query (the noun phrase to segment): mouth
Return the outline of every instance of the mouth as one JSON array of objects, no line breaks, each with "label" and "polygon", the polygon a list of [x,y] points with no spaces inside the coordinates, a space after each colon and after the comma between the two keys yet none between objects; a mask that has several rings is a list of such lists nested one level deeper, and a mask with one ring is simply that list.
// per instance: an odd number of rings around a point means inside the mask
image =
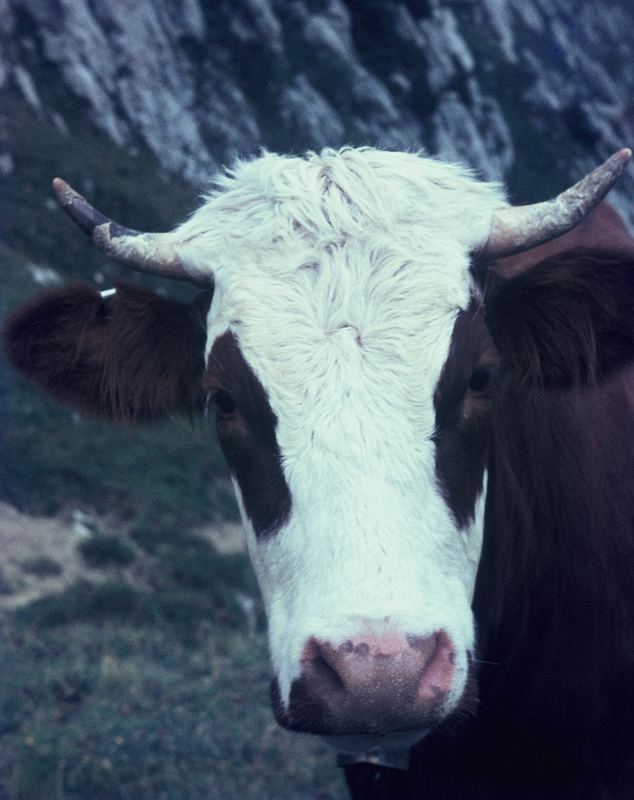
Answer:
[{"label": "mouth", "polygon": [[288,710],[282,702],[278,682],[274,677],[270,684],[271,703],[275,718],[280,726],[290,731],[318,735],[338,750],[354,752],[363,751],[380,746],[402,746],[400,742],[409,741],[407,748],[424,736],[443,720],[444,716],[438,707],[423,717],[419,715],[409,716],[369,707],[364,714],[353,720],[349,718],[342,720],[322,703],[306,695],[302,690],[301,680],[293,683]]}]

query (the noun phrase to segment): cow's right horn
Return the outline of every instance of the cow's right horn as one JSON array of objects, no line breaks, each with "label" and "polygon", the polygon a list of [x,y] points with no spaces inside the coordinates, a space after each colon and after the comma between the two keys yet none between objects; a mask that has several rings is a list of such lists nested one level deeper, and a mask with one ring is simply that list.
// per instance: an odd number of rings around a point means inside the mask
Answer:
[{"label": "cow's right horn", "polygon": [[60,204],[77,225],[90,237],[99,250],[115,260],[119,261],[139,271],[163,277],[202,284],[202,281],[189,273],[176,253],[171,233],[145,233],[124,227],[111,220],[96,209],[82,196],[61,178],[54,178],[53,189]]}]

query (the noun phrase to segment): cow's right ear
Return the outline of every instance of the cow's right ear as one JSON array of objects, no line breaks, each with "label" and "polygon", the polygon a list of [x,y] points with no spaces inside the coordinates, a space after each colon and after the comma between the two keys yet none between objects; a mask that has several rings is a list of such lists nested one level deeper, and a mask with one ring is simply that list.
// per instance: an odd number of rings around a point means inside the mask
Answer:
[{"label": "cow's right ear", "polygon": [[9,318],[5,328],[5,348],[13,366],[58,400],[90,414],[121,422],[158,419],[175,414],[191,415],[201,410],[204,402],[201,380],[204,369],[204,352],[206,336],[206,316],[212,292],[203,292],[190,305],[161,297],[153,292],[125,283],[119,283],[115,293],[105,297],[89,285],[77,284],[44,292]]}]

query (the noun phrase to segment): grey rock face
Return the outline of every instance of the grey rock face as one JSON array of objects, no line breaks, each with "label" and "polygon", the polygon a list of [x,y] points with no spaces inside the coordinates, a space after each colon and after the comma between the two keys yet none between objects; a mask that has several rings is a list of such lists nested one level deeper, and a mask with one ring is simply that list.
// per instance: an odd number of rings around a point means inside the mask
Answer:
[{"label": "grey rock face", "polygon": [[[36,112],[46,114],[73,135],[73,125],[51,99],[45,81],[55,79],[71,97],[83,102],[94,122],[120,145],[145,144],[168,170],[202,186],[220,164],[267,148],[297,152],[350,143],[425,150],[470,164],[486,179],[507,181],[520,200],[534,199],[531,194],[558,189],[616,149],[634,141],[634,10],[628,0],[608,0],[601,4],[572,0],[484,0],[480,3],[455,3],[439,0],[367,0],[363,3],[339,0],[224,0],[209,4],[194,0],[111,0],[107,3],[78,0],[0,0],[0,88],[11,82]],[[614,195],[617,205],[634,223],[634,178],[629,174]]]}]

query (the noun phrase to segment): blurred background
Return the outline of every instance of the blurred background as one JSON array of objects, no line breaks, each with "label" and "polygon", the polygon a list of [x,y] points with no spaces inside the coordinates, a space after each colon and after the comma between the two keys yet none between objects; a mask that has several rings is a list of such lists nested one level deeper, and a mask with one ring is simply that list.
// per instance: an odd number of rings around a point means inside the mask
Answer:
[{"label": "blurred background", "polygon": [[[217,168],[265,148],[292,153],[348,144],[419,150],[471,165],[484,179],[503,181],[516,204],[547,198],[578,178],[615,150],[634,141],[634,6],[625,0],[228,0],[0,0],[0,310],[3,316],[42,288],[80,279],[107,289],[121,269],[96,253],[56,206],[50,193],[50,179],[59,173],[109,215],[131,228],[168,230],[191,212]],[[0,800],[337,800],[346,796],[333,756],[320,742],[277,729],[268,705],[268,664],[262,609],[245,554],[230,485],[209,423],[178,421],[135,429],[115,429],[51,404],[0,364]],[[630,169],[610,199],[634,226],[634,170]],[[187,297],[187,290],[136,277],[160,292]]]}]

